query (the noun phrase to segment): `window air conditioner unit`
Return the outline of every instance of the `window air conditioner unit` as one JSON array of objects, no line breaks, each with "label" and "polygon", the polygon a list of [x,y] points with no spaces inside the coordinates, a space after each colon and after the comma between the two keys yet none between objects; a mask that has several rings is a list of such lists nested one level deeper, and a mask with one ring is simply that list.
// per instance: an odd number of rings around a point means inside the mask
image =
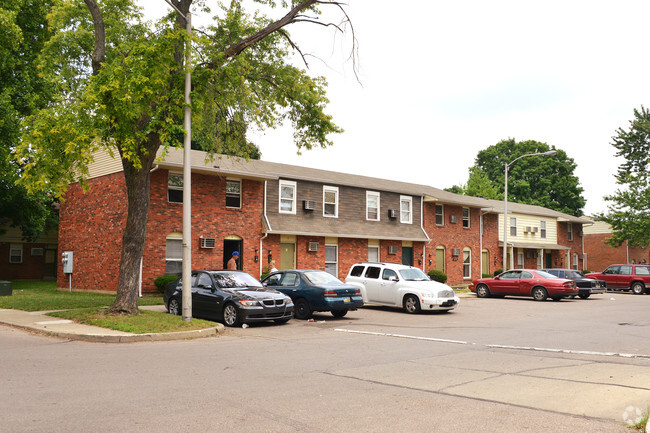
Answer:
[{"label": "window air conditioner unit", "polygon": [[318,251],[319,247],[319,246],[318,242],[309,242],[308,247],[308,251],[313,252]]},{"label": "window air conditioner unit", "polygon": [[462,251],[458,248],[454,248],[452,251],[452,256],[460,256],[460,251]]},{"label": "window air conditioner unit", "polygon": [[314,211],[316,207],[316,202],[312,200],[303,200],[303,209],[307,211]]},{"label": "window air conditioner unit", "polygon": [[532,227],[530,226],[526,226],[525,228],[525,232],[527,233],[531,233],[532,231]]},{"label": "window air conditioner unit", "polygon": [[458,219],[457,215],[451,215],[450,217],[450,221],[452,224],[456,224],[458,220]]},{"label": "window air conditioner unit", "polygon": [[399,247],[397,246],[389,246],[389,254],[398,254],[399,250]]},{"label": "window air conditioner unit", "polygon": [[201,248],[203,248],[210,249],[215,248],[215,244],[216,242],[215,238],[207,238],[201,237]]},{"label": "window air conditioner unit", "polygon": [[388,212],[388,217],[392,219],[396,219],[398,215],[398,211],[395,209],[389,209]]},{"label": "window air conditioner unit", "polygon": [[539,231],[539,227],[533,227],[532,229],[534,230],[532,230],[534,233],[538,233]]}]

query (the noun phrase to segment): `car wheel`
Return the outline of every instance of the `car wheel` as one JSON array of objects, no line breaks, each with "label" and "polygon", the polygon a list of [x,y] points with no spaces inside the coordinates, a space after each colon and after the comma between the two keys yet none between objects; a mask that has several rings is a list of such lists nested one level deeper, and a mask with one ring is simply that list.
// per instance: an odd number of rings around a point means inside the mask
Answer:
[{"label": "car wheel", "polygon": [[231,327],[236,327],[239,323],[239,319],[237,310],[234,304],[230,303],[224,306],[223,313],[223,320],[225,325]]},{"label": "car wheel", "polygon": [[413,295],[408,295],[404,298],[403,305],[403,306],[406,312],[410,314],[415,314],[420,312],[421,311],[420,302],[417,296]]},{"label": "car wheel", "polygon": [[545,301],[548,296],[546,289],[542,287],[535,287],[532,292],[532,294],[533,298],[537,301]]},{"label": "car wheel", "polygon": [[640,282],[636,282],[632,284],[631,289],[633,293],[637,295],[640,295],[644,294],[645,290],[645,287],[643,283]]},{"label": "car wheel", "polygon": [[299,299],[295,302],[294,309],[294,318],[301,320],[307,320],[312,316],[312,312],[309,303],[304,299]]},{"label": "car wheel", "polygon": [[585,293],[577,295],[582,299],[586,299],[590,297],[590,294],[583,294]]},{"label": "car wheel", "polygon": [[342,309],[344,310],[335,310],[331,311],[331,313],[334,317],[339,318],[343,317],[347,314],[348,310],[346,309]]},{"label": "car wheel", "polygon": [[490,292],[488,286],[484,284],[479,284],[476,288],[476,293],[477,297],[482,298],[486,298],[490,296]]},{"label": "car wheel", "polygon": [[171,298],[168,303],[168,312],[173,315],[180,315],[181,313],[181,308],[180,303],[177,298]]}]

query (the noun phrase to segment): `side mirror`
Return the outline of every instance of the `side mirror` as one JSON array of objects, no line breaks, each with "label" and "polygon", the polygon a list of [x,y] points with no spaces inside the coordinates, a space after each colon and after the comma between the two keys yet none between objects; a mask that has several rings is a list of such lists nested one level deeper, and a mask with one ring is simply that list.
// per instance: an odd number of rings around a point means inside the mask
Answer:
[{"label": "side mirror", "polygon": [[399,281],[397,277],[395,276],[390,276],[389,275],[388,280],[392,282],[396,282]]}]

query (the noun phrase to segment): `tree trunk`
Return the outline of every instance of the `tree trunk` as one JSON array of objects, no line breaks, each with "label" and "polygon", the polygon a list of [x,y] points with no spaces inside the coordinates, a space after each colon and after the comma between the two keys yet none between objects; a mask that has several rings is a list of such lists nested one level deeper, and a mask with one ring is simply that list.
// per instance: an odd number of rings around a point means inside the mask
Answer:
[{"label": "tree trunk", "polygon": [[141,260],[143,255],[148,217],[150,198],[150,172],[160,143],[157,137],[151,138],[147,146],[147,153],[140,155],[141,167],[137,168],[121,155],[125,178],[128,198],[128,209],[126,225],[124,229],[116,299],[109,309],[109,314],[139,314],[137,306]]}]

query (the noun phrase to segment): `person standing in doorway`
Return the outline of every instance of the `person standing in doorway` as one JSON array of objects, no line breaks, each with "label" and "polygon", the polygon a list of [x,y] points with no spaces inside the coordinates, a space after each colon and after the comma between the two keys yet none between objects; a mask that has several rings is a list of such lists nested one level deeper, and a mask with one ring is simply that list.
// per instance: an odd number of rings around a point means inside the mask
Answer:
[{"label": "person standing in doorway", "polygon": [[227,269],[230,270],[237,270],[237,261],[239,257],[239,253],[237,251],[233,251],[231,259],[227,262]]}]

